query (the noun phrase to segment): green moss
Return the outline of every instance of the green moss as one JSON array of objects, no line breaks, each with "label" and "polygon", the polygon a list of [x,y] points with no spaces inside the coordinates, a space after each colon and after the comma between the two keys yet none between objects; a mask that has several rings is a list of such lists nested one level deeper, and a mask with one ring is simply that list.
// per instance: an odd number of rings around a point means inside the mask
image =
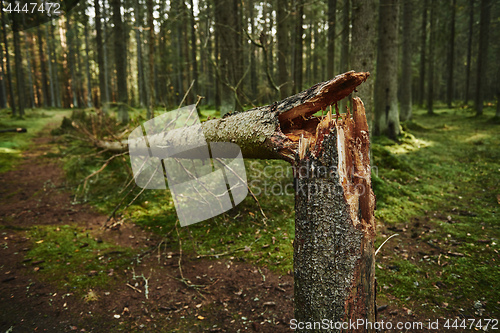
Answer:
[{"label": "green moss", "polygon": [[0,133],[0,172],[5,172],[14,168],[21,159],[21,155],[22,151],[28,148],[32,144],[32,140],[47,124],[52,123],[57,124],[65,116],[69,115],[70,111],[66,110],[26,109],[24,118],[12,117],[9,109],[0,110],[0,129],[24,128],[28,129],[26,133],[16,133],[12,132]]},{"label": "green moss", "polygon": [[[415,122],[430,130],[414,131],[412,136],[404,135],[399,145],[392,144],[374,148],[374,155],[379,176],[372,176],[374,190],[377,197],[377,218],[386,224],[399,223],[411,224],[413,218],[430,217],[427,223],[433,230],[419,241],[429,242],[441,249],[439,253],[417,260],[403,260],[399,253],[391,254],[377,270],[377,277],[383,293],[395,296],[400,304],[409,303],[419,307],[421,312],[427,310],[443,315],[462,308],[470,312],[476,299],[482,301],[489,316],[500,313],[495,301],[500,299],[499,288],[491,288],[500,277],[497,267],[500,233],[498,216],[500,212],[498,201],[500,178],[500,133],[498,125],[490,122],[488,117],[494,113],[493,108],[485,108],[486,117],[473,117],[465,110],[437,110],[438,117],[428,117],[423,109],[414,111]],[[460,253],[458,257],[450,256],[447,252]],[[411,169],[406,168],[400,161],[411,165]],[[381,238],[377,240],[378,245],[385,239]],[[409,252],[409,256],[421,257]]]},{"label": "green moss", "polygon": [[27,253],[26,257],[32,259],[32,262],[43,261],[37,265],[41,268],[38,272],[43,278],[56,283],[68,290],[74,290],[80,293],[87,289],[110,284],[113,280],[109,274],[113,270],[117,270],[132,262],[134,252],[128,248],[122,248],[93,238],[90,232],[74,226],[65,225],[63,226],[34,227],[27,233],[33,243],[32,249]]},{"label": "green moss", "polygon": [[[376,216],[379,224],[411,224],[414,219],[427,218],[426,222],[434,230],[431,236],[425,236],[418,242],[439,242],[444,251],[438,263],[438,254],[421,260],[405,260],[397,254],[388,257],[377,271],[379,285],[389,287],[382,290],[381,297],[396,296],[400,303],[413,302],[433,311],[447,311],[451,308],[463,307],[474,299],[480,291],[490,302],[487,308],[498,313],[492,300],[500,299],[498,289],[487,288],[500,278],[494,268],[498,253],[499,226],[498,185],[500,181],[500,137],[497,125],[488,121],[495,110],[486,107],[486,118],[471,117],[466,110],[436,109],[438,116],[428,117],[425,110],[414,110],[414,125],[407,126],[397,143],[386,138],[374,138],[372,146],[373,150],[372,184],[377,198]],[[168,247],[175,249],[180,245],[177,236],[178,229],[184,251],[217,259],[216,255],[266,266],[282,274],[292,270],[294,226],[294,203],[292,174],[289,165],[281,161],[245,161],[248,181],[268,219],[261,215],[259,207],[250,196],[235,208],[215,218],[184,228],[174,228],[177,221],[174,205],[169,191],[144,191],[124,213],[119,209],[118,214],[148,230],[164,236]],[[132,180],[128,168],[128,158],[116,159],[83,190],[82,180],[100,167],[111,155],[95,155],[94,149],[79,142],[68,141],[68,149],[61,153],[65,160],[67,173],[78,194],[78,200],[88,200],[107,213],[130,191],[122,205],[128,204],[141,190],[125,186]],[[202,110],[202,116],[216,115],[215,110]],[[447,256],[447,251],[463,253],[464,257]],[[491,240],[487,245],[477,246],[477,240]],[[443,290],[435,288],[438,281],[448,286]],[[448,310],[438,310],[443,303],[449,303]],[[449,293],[460,295],[452,298]],[[451,218],[453,224],[449,223],[447,216]],[[444,259],[448,264],[443,268]]]}]

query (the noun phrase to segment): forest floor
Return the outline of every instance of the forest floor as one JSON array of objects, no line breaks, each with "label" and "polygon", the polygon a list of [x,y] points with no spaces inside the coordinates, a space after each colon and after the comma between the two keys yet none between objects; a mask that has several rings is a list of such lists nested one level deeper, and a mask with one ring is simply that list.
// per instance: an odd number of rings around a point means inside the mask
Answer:
[{"label": "forest floor", "polygon": [[[178,229],[173,222],[162,233],[154,228],[163,222],[150,217],[168,215],[170,207],[163,207],[159,213],[153,203],[143,200],[113,228],[103,228],[107,218],[98,206],[76,201],[75,188],[67,178],[71,170],[61,156],[62,142],[51,135],[49,130],[59,125],[59,121],[52,122],[23,146],[15,164],[0,174],[0,332],[246,332],[289,332],[293,311],[293,279],[290,272],[290,241],[293,237],[293,223],[290,230],[272,220],[279,216],[286,216],[281,223],[293,221],[293,212],[286,211],[292,200],[260,202],[269,219],[266,224],[259,221],[255,203],[244,203],[240,211],[232,212],[206,226]],[[393,233],[400,234],[385,244],[377,258],[379,321],[425,323],[439,321],[439,330],[399,329],[400,332],[449,331],[443,328],[447,319],[458,319],[451,331],[471,331],[458,326],[465,319],[499,318],[498,277],[498,220],[495,216],[500,205],[498,143],[498,128],[482,120],[474,120],[464,113],[443,113],[438,118],[429,120],[417,113],[415,122],[408,125],[416,136],[405,137],[399,145],[382,141],[374,143],[375,163],[381,167],[373,185],[379,199],[377,216],[380,221],[377,245]],[[225,220],[248,224],[250,229],[236,229],[236,233],[225,224]],[[464,164],[472,173],[457,169]],[[456,166],[448,171],[445,166],[448,162]],[[426,171],[426,163],[434,167]],[[105,204],[106,197],[98,199]]]}]

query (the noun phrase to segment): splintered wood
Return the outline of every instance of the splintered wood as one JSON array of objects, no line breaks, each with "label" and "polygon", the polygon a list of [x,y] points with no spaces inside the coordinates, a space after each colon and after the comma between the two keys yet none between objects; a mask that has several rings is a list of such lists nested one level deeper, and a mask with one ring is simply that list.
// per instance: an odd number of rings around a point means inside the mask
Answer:
[{"label": "splintered wood", "polygon": [[339,175],[350,211],[351,218],[355,227],[359,224],[374,232],[374,217],[373,212],[375,205],[375,198],[371,188],[371,174],[368,124],[366,120],[364,105],[358,97],[353,100],[353,119],[348,116],[339,118],[335,125],[337,130],[337,146],[339,159],[338,164],[338,169]]},{"label": "splintered wood", "polygon": [[[317,157],[321,153],[323,139],[328,135],[332,135],[334,131],[337,136],[338,172],[353,223],[356,227],[359,223],[373,231],[374,221],[373,212],[375,204],[375,198],[371,188],[371,176],[369,131],[363,103],[359,98],[353,98],[353,118],[347,107],[347,113],[332,115],[331,106],[323,119],[315,118],[317,124],[314,131],[301,130],[301,135],[298,140],[298,155],[300,160],[306,159],[309,152],[312,157]],[[297,130],[286,134],[290,140],[295,141]],[[308,122],[313,123],[311,118]]]}]

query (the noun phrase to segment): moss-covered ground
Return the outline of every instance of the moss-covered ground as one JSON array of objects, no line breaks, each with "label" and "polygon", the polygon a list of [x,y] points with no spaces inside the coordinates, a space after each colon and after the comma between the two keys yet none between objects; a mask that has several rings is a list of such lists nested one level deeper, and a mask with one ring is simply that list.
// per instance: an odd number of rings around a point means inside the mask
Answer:
[{"label": "moss-covered ground", "polygon": [[[403,124],[404,132],[397,143],[385,138],[373,138],[373,185],[377,200],[376,214],[379,230],[376,247],[394,232],[400,234],[385,245],[377,257],[377,271],[379,303],[389,302],[412,308],[416,311],[443,316],[452,313],[484,314],[496,318],[500,313],[499,269],[500,151],[500,126],[491,121],[494,114],[494,107],[487,107],[483,117],[475,117],[472,110],[438,108],[435,116],[429,117],[424,110],[415,109],[413,121]],[[179,230],[184,251],[212,257],[235,257],[259,265],[263,265],[283,274],[289,273],[293,268],[294,204],[291,169],[285,162],[247,160],[246,165],[250,189],[257,195],[258,203],[249,196],[237,207],[217,217]],[[177,219],[169,191],[145,191],[133,201],[140,192],[133,184],[127,156],[113,158],[105,169],[92,178],[83,187],[83,179],[100,168],[113,155],[105,152],[97,154],[91,146],[75,140],[73,136],[65,136],[65,147],[53,155],[63,159],[66,173],[75,193],[75,202],[89,202],[103,212],[109,213],[122,201],[115,218],[128,220],[164,237],[165,243],[175,249],[179,244],[175,226]],[[60,271],[67,266],[102,272],[109,268],[110,263],[88,263],[89,258],[98,256],[106,247],[91,240],[71,237],[72,227],[57,229],[43,228],[31,230],[32,236],[45,240],[32,249],[32,257],[46,260],[55,253],[71,257],[52,264]],[[3,136],[1,145],[0,158],[15,156],[27,141]],[[67,284],[88,287],[85,280],[69,274]],[[3,117],[2,127],[18,126],[17,122],[7,121]],[[201,110],[204,117],[217,115],[213,110]],[[134,123],[140,123],[142,118],[132,115]],[[33,116],[33,127],[40,121]],[[26,127],[28,117],[19,124]],[[80,248],[82,242],[89,243],[88,247]],[[121,208],[134,201],[125,211]],[[267,217],[260,213],[259,204]]]},{"label": "moss-covered ground", "polygon": [[25,114],[23,118],[16,117],[12,117],[11,113],[9,109],[0,110],[0,130],[7,129],[26,128],[27,132],[23,133],[9,132],[0,134],[0,172],[5,172],[12,169],[19,161],[21,157],[21,152],[26,149],[28,145],[32,144],[32,140],[43,127],[49,122],[56,122],[60,123],[63,117],[71,114],[71,110],[47,109],[26,109]]}]

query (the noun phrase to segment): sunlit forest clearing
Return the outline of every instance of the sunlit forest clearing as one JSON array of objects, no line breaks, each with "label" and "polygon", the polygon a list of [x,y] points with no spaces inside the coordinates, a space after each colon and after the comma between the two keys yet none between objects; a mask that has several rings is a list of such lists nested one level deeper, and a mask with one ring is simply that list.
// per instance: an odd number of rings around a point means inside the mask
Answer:
[{"label": "sunlit forest clearing", "polygon": [[[172,332],[289,332],[294,318],[316,320],[336,307],[343,311],[329,320],[357,318],[395,323],[423,323],[421,327],[401,327],[400,332],[463,331],[488,331],[497,328],[500,311],[499,271],[500,145],[499,70],[500,4],[495,0],[406,1],[400,0],[275,0],[255,1],[89,0],[66,2],[56,19],[42,19],[3,5],[0,52],[0,331]],[[218,216],[182,228],[171,190],[143,189],[134,177],[126,138],[150,119],[194,103],[201,124],[222,124],[217,130],[242,148],[249,193],[242,203]],[[362,246],[356,240],[318,245],[334,258],[311,257],[308,272],[298,258],[304,239],[297,236],[298,226],[309,220],[317,236],[344,229],[341,218],[330,224],[314,224],[321,214],[336,216],[341,204],[321,207],[312,200],[304,215],[298,182],[305,179],[293,168],[325,159],[340,166],[342,148],[357,171],[343,178],[372,188],[376,199],[373,213],[361,193],[352,207],[350,190],[336,170],[353,224],[359,218]],[[299,298],[307,272],[315,276],[319,287],[348,279],[347,297],[332,296]],[[351,141],[360,146],[362,137],[370,143],[365,155],[353,145],[341,146],[350,125],[357,126]],[[342,255],[348,251],[363,271],[350,273]],[[240,130],[237,118],[251,138],[249,145],[223,124]],[[355,167],[361,157],[369,174],[364,178]],[[270,141],[262,128],[271,123],[276,125]],[[363,283],[367,281],[376,294],[376,303],[357,308],[375,298]],[[374,221],[373,241],[367,237],[370,218]],[[338,246],[352,242],[356,251]],[[438,320],[439,331],[429,326]]]}]

